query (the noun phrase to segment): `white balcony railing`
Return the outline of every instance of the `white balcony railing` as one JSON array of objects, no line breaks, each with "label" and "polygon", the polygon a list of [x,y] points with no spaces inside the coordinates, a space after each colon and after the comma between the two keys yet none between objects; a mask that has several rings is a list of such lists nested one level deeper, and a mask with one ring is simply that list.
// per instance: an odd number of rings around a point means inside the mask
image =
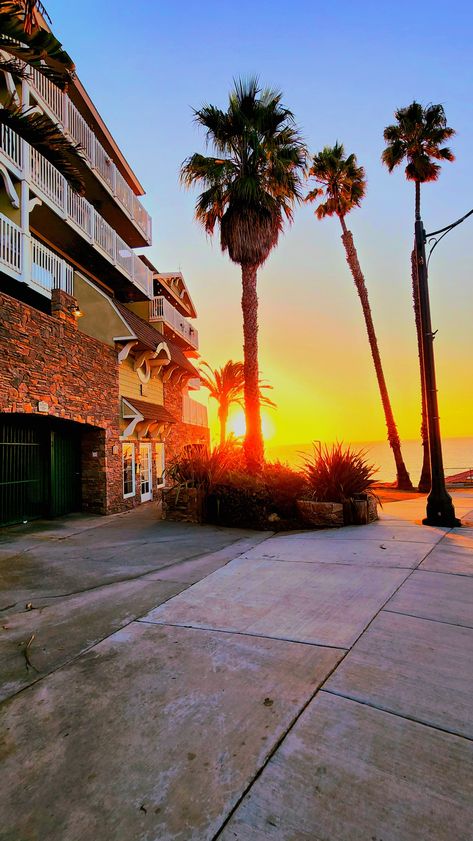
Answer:
[{"label": "white balcony railing", "polygon": [[0,212],[0,264],[21,275],[22,269],[22,229]]},{"label": "white balcony railing", "polygon": [[61,289],[71,295],[73,294],[73,268],[64,260],[57,255],[46,246],[37,240],[32,240],[31,245],[32,250],[31,271],[31,278],[34,284],[38,286],[50,295],[53,289]]},{"label": "white balcony railing", "polygon": [[20,137],[6,126],[2,124],[0,127],[0,149],[18,169],[22,170],[22,145]]},{"label": "white balcony railing", "polygon": [[151,300],[150,311],[150,322],[162,321],[170,327],[190,345],[197,350],[199,345],[198,338],[198,332],[180,312],[163,296],[156,296]]},{"label": "white balcony railing", "polygon": [[63,176],[41,155],[31,147],[30,152],[31,182],[38,190],[39,196],[47,198],[58,214],[76,226],[84,237],[96,247],[139,288],[150,298],[152,294],[152,273],[87,200],[72,191]]},{"label": "white balcony railing", "polygon": [[[73,268],[69,264],[41,242],[24,236],[20,227],[0,213],[0,266],[19,278],[36,287],[49,297],[53,289],[62,289],[69,294],[73,294]],[[31,276],[22,278],[23,267],[28,265],[31,263]],[[31,262],[23,253],[25,248],[31,249]]]},{"label": "white balcony railing", "polygon": [[208,427],[207,407],[191,399],[188,395],[183,395],[183,422],[190,424],[204,427]]},{"label": "white balcony railing", "polygon": [[124,209],[129,217],[144,235],[148,243],[151,244],[151,218],[139,200],[121,174],[94,133],[66,93],[62,92],[59,88],[33,68],[31,76],[31,84],[35,95],[47,108],[53,117],[74,142],[80,144],[90,167],[97,173],[108,189]]}]

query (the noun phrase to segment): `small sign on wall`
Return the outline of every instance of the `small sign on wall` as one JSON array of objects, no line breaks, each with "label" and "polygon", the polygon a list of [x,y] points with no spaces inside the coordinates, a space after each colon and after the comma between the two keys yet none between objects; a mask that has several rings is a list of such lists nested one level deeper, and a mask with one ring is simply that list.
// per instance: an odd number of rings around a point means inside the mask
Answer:
[{"label": "small sign on wall", "polygon": [[92,451],[92,456],[93,458],[97,458],[98,456],[98,451]]},{"label": "small sign on wall", "polygon": [[45,413],[49,412],[49,405],[47,402],[43,401],[39,401],[38,403],[38,407],[37,407],[39,412]]}]

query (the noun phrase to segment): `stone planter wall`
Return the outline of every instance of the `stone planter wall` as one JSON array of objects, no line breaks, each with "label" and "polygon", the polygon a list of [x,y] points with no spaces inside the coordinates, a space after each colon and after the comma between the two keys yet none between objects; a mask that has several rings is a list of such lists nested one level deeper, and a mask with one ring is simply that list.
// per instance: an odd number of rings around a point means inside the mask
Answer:
[{"label": "stone planter wall", "polygon": [[195,488],[172,488],[163,490],[163,496],[162,513],[163,519],[175,521],[197,523],[202,523],[204,519],[204,506],[205,498],[203,492]]},{"label": "stone planter wall", "polygon": [[306,500],[297,500],[297,506],[302,519],[305,524],[309,526],[324,527],[339,527],[344,525],[344,509],[343,505],[339,503],[321,502]]},{"label": "stone planter wall", "polygon": [[360,525],[369,523],[378,519],[377,504],[375,498],[369,495],[358,495],[360,496],[345,503],[322,502],[307,500],[297,500],[297,506],[303,522],[308,526],[321,527],[340,527],[346,525]]}]

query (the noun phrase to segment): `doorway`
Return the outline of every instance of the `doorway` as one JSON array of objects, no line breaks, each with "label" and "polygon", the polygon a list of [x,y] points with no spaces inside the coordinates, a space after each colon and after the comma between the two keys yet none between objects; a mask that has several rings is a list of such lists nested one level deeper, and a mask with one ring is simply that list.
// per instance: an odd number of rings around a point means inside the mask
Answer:
[{"label": "doorway", "polygon": [[151,443],[140,443],[140,480],[141,502],[151,501],[153,493],[152,472],[152,458]]}]

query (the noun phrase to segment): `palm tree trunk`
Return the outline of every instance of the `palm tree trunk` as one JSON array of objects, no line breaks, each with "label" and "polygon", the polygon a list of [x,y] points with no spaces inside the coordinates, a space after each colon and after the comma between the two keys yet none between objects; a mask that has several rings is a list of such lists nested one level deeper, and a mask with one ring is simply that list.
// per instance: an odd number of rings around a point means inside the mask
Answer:
[{"label": "palm tree trunk", "polygon": [[420,219],[420,183],[419,181],[415,181],[415,218],[416,220]]},{"label": "palm tree trunk", "polygon": [[397,480],[397,488],[404,490],[411,490],[413,486],[403,460],[400,441],[391,406],[384,375],[365,282],[363,274],[360,267],[352,233],[347,229],[343,217],[340,218],[343,232],[342,239],[345,248],[347,261],[353,277],[362,306],[369,342],[384,411],[389,443],[392,449],[396,466]]},{"label": "palm tree trunk", "polygon": [[258,354],[258,327],[257,314],[258,306],[257,287],[257,266],[244,264],[241,268],[242,272],[242,301],[244,344],[244,394],[246,425],[246,433],[244,441],[244,449],[247,468],[250,473],[259,472],[263,466],[264,458],[264,449],[261,424]]},{"label": "palm tree trunk", "polygon": [[218,415],[220,427],[220,446],[224,445],[226,440],[226,430],[228,415],[228,406],[219,405]]},{"label": "palm tree trunk", "polygon": [[421,428],[420,428],[423,451],[423,458],[422,469],[418,487],[419,492],[429,492],[431,485],[431,477],[430,460],[427,419],[425,386],[423,372],[423,353],[422,332],[420,314],[419,292],[418,283],[417,264],[415,250],[413,249],[411,257],[412,291],[417,337],[420,374],[421,390]]}]

